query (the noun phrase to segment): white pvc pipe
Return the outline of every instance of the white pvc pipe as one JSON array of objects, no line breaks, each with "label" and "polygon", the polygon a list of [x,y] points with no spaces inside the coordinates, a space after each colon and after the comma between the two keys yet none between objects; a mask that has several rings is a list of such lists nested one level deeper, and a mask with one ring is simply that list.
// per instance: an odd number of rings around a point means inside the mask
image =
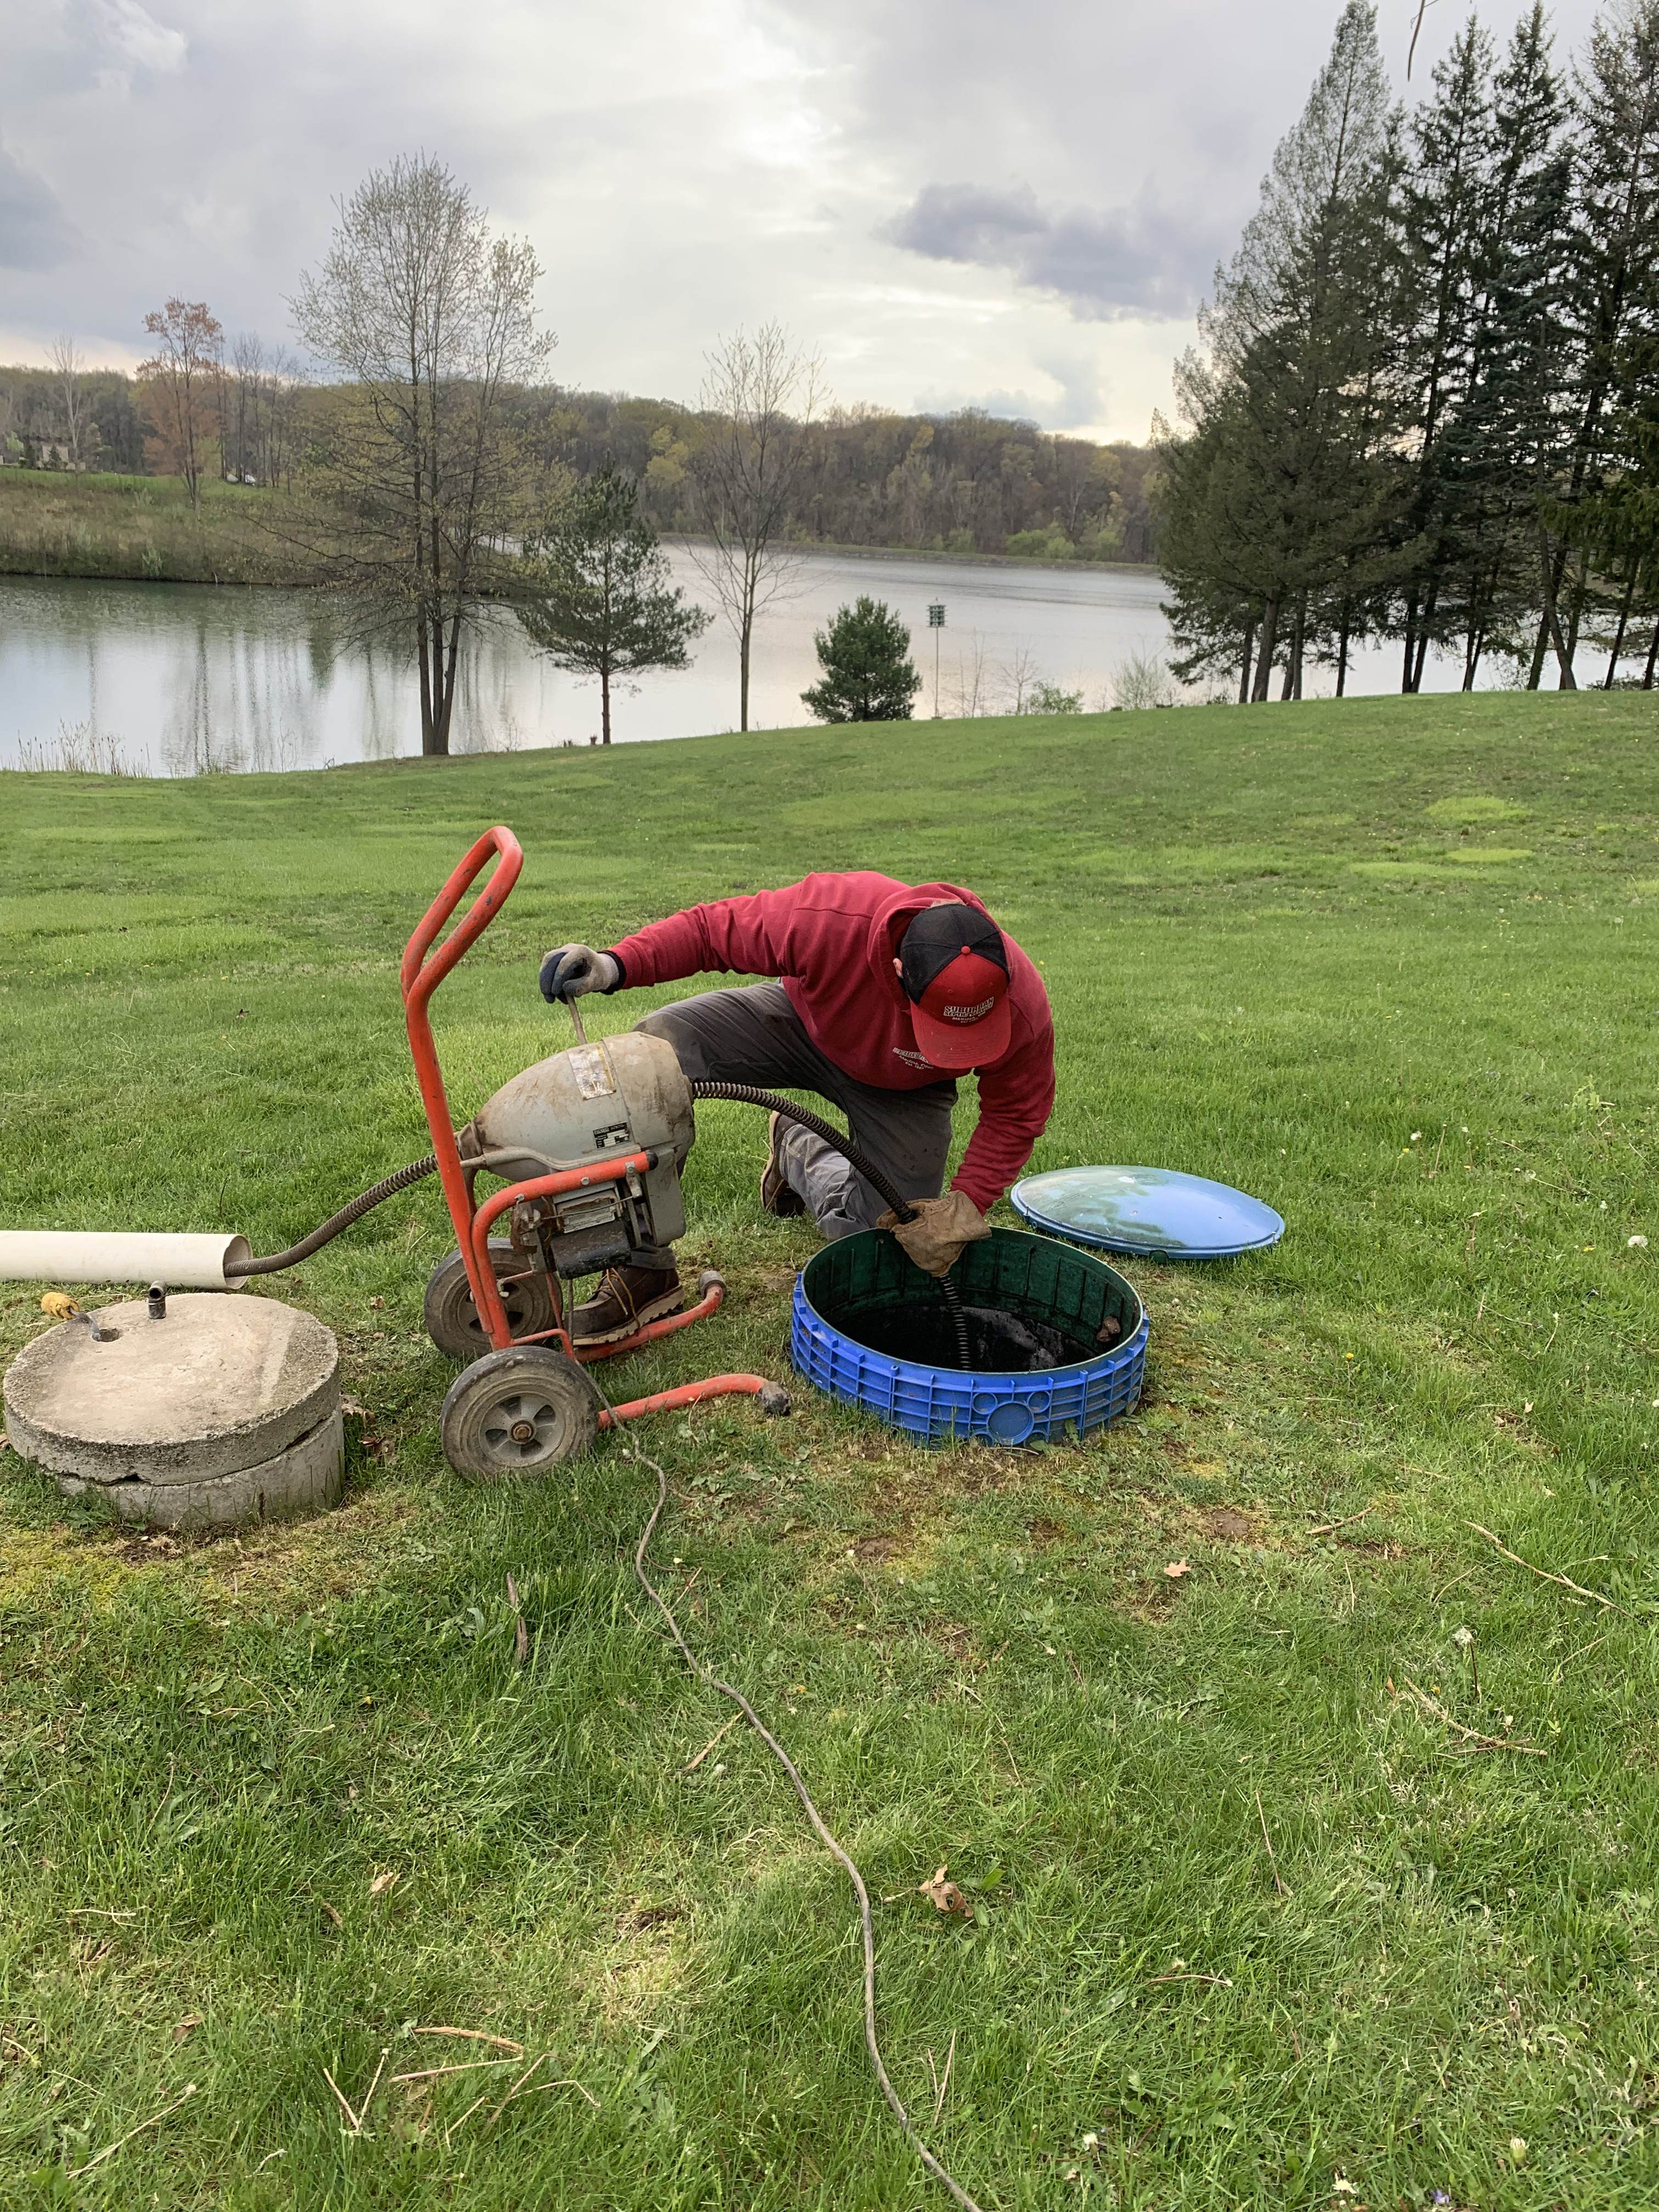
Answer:
[{"label": "white pvc pipe", "polygon": [[242,1289],[246,1278],[225,1279],[226,1263],[251,1257],[249,1242],[240,1234],[122,1233],[0,1231],[0,1279],[76,1284],[160,1283],[172,1289]]}]

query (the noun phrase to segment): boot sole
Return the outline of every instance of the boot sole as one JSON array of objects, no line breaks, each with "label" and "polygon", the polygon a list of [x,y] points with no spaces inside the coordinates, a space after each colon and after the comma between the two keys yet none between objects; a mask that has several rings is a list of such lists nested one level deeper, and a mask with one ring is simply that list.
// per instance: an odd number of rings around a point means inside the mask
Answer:
[{"label": "boot sole", "polygon": [[572,1333],[573,1347],[595,1346],[623,1340],[635,1334],[648,1322],[684,1309],[686,1296],[682,1287],[648,1302],[623,1323],[609,1330],[590,1334]]}]

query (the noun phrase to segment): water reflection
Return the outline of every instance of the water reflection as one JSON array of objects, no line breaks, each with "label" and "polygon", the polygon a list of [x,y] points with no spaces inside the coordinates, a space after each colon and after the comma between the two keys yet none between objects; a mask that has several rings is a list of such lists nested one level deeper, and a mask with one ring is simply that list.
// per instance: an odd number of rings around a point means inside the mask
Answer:
[{"label": "water reflection", "polygon": [[[418,684],[412,655],[359,638],[349,609],[323,594],[274,589],[0,578],[0,765],[51,759],[61,729],[96,734],[134,767],[173,775],[310,768],[419,751]],[[916,711],[933,712],[937,644],[939,702],[945,714],[1006,711],[1033,680],[1048,681],[1095,708],[1109,703],[1114,677],[1133,655],[1161,655],[1169,644],[1158,576],[1137,572],[1008,568],[942,561],[811,555],[800,562],[787,594],[772,604],[757,629],[750,696],[756,727],[796,727],[806,718],[799,695],[817,675],[813,638],[842,604],[863,592],[886,600],[908,625],[924,684]],[[551,668],[508,615],[477,624],[465,647],[451,742],[458,752],[587,744],[599,725],[597,687]],[[720,623],[702,638],[688,672],[649,674],[613,697],[617,742],[732,729],[737,721],[737,651]],[[1393,689],[1393,663],[1373,653],[1356,662],[1353,690]],[[670,556],[690,598],[708,605],[709,590],[682,549]],[[945,602],[946,629],[929,635],[927,606]],[[1450,668],[1431,672],[1434,686],[1456,680]]]}]

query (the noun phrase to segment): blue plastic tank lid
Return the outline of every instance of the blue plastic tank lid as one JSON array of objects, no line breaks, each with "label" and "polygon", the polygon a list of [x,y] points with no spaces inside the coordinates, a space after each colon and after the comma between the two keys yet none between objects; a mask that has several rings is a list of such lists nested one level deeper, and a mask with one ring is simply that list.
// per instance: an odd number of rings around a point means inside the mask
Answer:
[{"label": "blue plastic tank lid", "polygon": [[1021,1179],[1009,1194],[1018,1212],[1035,1226],[1084,1244],[1116,1252],[1183,1260],[1224,1258],[1271,1246],[1284,1234],[1285,1221],[1272,1207],[1231,1187],[1192,1174],[1148,1167],[1084,1166],[1058,1170]]}]

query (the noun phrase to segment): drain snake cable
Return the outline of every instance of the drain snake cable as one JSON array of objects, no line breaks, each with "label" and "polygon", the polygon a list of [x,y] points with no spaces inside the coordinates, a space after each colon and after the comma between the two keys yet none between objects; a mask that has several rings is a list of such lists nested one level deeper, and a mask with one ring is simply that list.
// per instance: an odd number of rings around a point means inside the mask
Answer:
[{"label": "drain snake cable", "polygon": [[[921,2163],[965,2212],[982,2212],[927,2145],[892,2083],[879,2049],[875,2014],[875,1950],[870,1894],[860,1869],[828,1826],[791,1757],[758,1716],[744,1692],[718,1677],[690,1649],[674,1613],[645,1571],[646,1555],[668,1500],[668,1483],[663,1466],[636,1445],[629,1424],[614,1421],[611,1426],[629,1456],[656,1475],[657,1496],[635,1551],[632,1565],[641,1586],[657,1609],[688,1668],[697,1680],[732,1701],[786,1773],[818,1839],[846,1873],[856,1894],[860,1911],[863,1951],[863,2026],[868,2057],[884,2098]],[[592,1366],[581,1370],[599,1401],[611,1413],[611,1403]]]},{"label": "drain snake cable", "polygon": [[[904,1222],[915,1218],[915,1209],[861,1149],[821,1115],[771,1091],[745,1084],[705,1079],[690,1084],[694,1097],[753,1104],[794,1121],[837,1150]],[[283,1272],[313,1255],[374,1208],[437,1170],[435,1157],[429,1154],[392,1173],[356,1197],[295,1245],[273,1255],[225,1261],[222,1272],[227,1280]],[[951,1317],[961,1370],[972,1366],[969,1332],[959,1291],[948,1275],[935,1278]]]}]

